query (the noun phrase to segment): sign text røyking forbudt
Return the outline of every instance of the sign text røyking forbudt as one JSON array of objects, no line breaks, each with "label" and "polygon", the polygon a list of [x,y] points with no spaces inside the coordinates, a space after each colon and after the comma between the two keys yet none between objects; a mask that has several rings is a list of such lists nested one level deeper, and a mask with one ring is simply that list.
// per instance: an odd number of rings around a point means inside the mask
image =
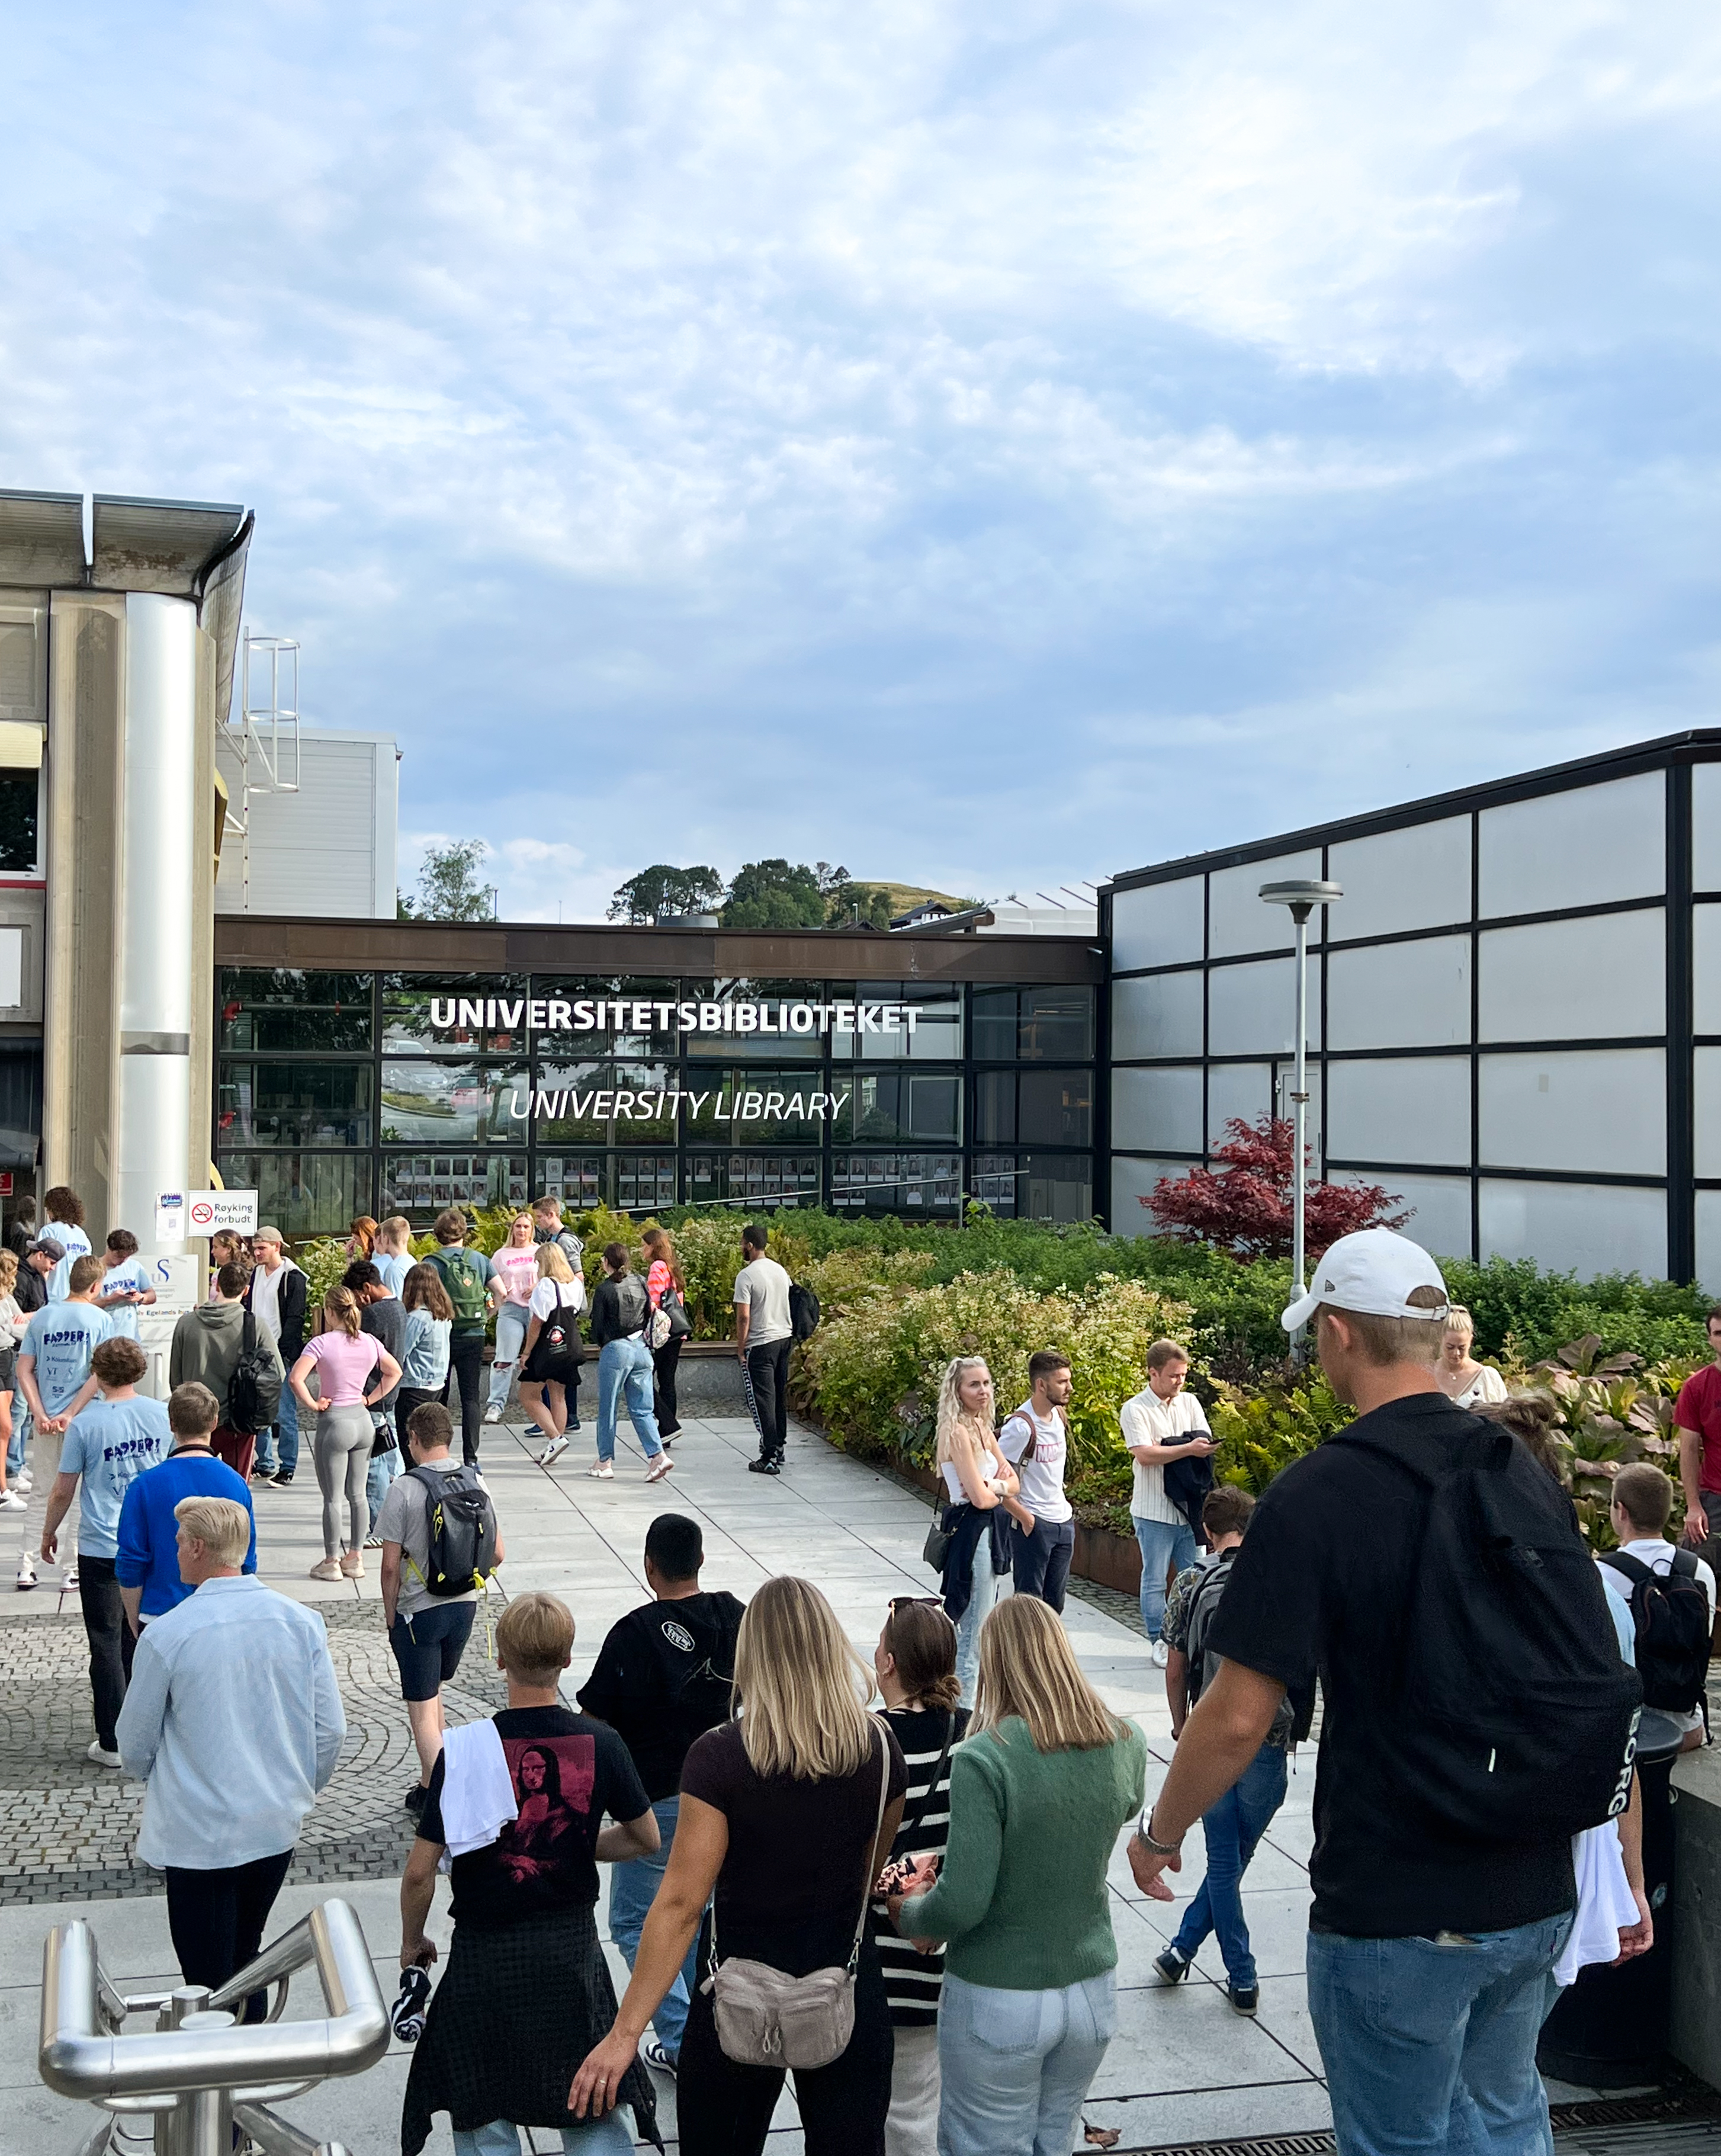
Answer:
[{"label": "sign text r\u00f8yking forbudt", "polygon": [[919,1013],[916,1005],[903,1003],[694,1002],[520,998],[430,998],[430,1020],[433,1031],[508,1031],[638,1034],[656,1031],[705,1035],[741,1034],[801,1036],[914,1034]]},{"label": "sign text r\u00f8yking forbudt", "polygon": [[512,1119],[607,1122],[614,1120],[655,1122],[675,1114],[684,1101],[692,1117],[699,1118],[715,1098],[710,1121],[749,1122],[781,1121],[834,1120],[852,1097],[852,1092],[797,1091],[788,1095],[775,1091],[743,1091],[666,1089],[656,1091],[597,1091],[583,1094],[571,1089],[537,1089],[524,1095],[517,1088],[510,1094],[510,1114]]}]

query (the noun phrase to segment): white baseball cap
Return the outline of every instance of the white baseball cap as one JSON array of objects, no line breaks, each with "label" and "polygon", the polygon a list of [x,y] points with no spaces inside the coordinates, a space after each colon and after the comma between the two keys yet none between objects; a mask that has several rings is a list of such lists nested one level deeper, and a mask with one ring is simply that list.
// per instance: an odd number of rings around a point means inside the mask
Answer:
[{"label": "white baseball cap", "polygon": [[[1288,1332],[1306,1324],[1322,1303],[1356,1313],[1443,1322],[1447,1315],[1447,1290],[1435,1260],[1418,1245],[1390,1229],[1375,1228],[1346,1235],[1332,1244],[1317,1264],[1309,1291],[1284,1311],[1281,1322]],[[1440,1304],[1430,1309],[1410,1302],[1412,1291],[1428,1288],[1438,1291]]]}]

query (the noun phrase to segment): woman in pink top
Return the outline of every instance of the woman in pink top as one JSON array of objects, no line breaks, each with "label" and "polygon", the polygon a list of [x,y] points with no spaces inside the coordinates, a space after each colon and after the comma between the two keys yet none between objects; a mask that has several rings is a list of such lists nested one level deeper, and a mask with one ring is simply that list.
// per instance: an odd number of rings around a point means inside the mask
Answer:
[{"label": "woman in pink top", "polygon": [[493,1254],[490,1294],[496,1313],[495,1344],[484,1422],[493,1424],[500,1422],[520,1357],[530,1317],[531,1297],[539,1279],[534,1224],[530,1214],[522,1212],[511,1220],[507,1242]]},{"label": "woman in pink top", "polygon": [[[671,1289],[679,1301],[684,1296],[684,1283],[671,1234],[663,1229],[653,1227],[643,1231],[641,1247],[648,1265],[646,1285],[650,1307],[655,1312]],[[666,1447],[680,1430],[677,1409],[676,1373],[683,1339],[677,1336],[652,1351],[654,1375],[654,1404],[660,1436]]]},{"label": "woman in pink top", "polygon": [[[373,1435],[370,1408],[400,1383],[401,1367],[375,1336],[361,1331],[360,1306],[351,1290],[338,1286],[330,1291],[322,1306],[325,1328],[308,1342],[288,1375],[301,1412],[315,1431],[312,1455],[322,1496],[325,1559],[310,1572],[313,1578],[326,1580],[362,1577],[362,1547],[369,1517],[366,1489]],[[350,1534],[341,1551],[341,1507],[344,1483]],[[314,1368],[318,1373],[320,1396],[310,1394],[307,1382]]]}]

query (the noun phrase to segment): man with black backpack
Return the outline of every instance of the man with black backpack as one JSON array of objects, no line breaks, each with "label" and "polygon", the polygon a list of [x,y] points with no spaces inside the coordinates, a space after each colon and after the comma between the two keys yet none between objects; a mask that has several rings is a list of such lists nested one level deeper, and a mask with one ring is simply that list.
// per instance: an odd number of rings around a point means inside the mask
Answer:
[{"label": "man with black backpack", "polygon": [[213,1450],[248,1484],[255,1459],[259,1433],[276,1422],[284,1378],[279,1353],[272,1335],[245,1305],[251,1270],[233,1260],[217,1269],[209,1301],[182,1316],[177,1322],[169,1350],[169,1386],[197,1382],[207,1387],[221,1404],[218,1425],[212,1440]]},{"label": "man with black backpack", "polygon": [[1328,1381],[1358,1417],[1279,1475],[1258,1505],[1207,1638],[1221,1663],[1186,1727],[1165,1785],[1128,1846],[1132,1873],[1149,1898],[1169,1902],[1184,1835],[1254,1760],[1288,1690],[1319,1673],[1324,1712],[1315,1794],[1307,1994],[1329,2085],[1340,2156],[1414,2147],[1518,2153],[1549,2147],[1548,2105],[1534,2059],[1550,1972],[1570,1932],[1575,1901],[1571,1835],[1622,1811],[1629,1799],[1641,1686],[1621,1657],[1600,1581],[1564,1493],[1509,1432],[1455,1408],[1436,1376],[1448,1297],[1434,1260],[1404,1236],[1378,1228],[1340,1238],[1314,1268],[1314,1286],[1283,1315],[1287,1331],[1310,1325]]},{"label": "man with black backpack", "polygon": [[455,1676],[474,1622],[479,1594],[505,1553],[493,1504],[474,1464],[451,1458],[452,1424],[446,1408],[432,1400],[415,1409],[402,1435],[411,1467],[390,1484],[374,1524],[382,1543],[381,1591],[385,1619],[421,1767],[420,1779],[405,1794],[406,1808],[416,1816],[422,1810],[444,1735],[441,1687]]},{"label": "man with black backpack", "polygon": [[[607,1635],[591,1676],[577,1694],[581,1709],[614,1727],[628,1748],[657,1820],[661,1840],[658,1851],[614,1865],[611,1882],[610,1933],[632,1969],[643,1926],[668,1861],[676,1830],[682,1763],[694,1738],[731,1718],[735,1640],[745,1606],[733,1594],[702,1589],[703,1543],[698,1522],[679,1514],[662,1514],[653,1521],[646,1536],[643,1571],[654,1599],[621,1620]],[[653,2016],[657,2035],[643,2047],[648,2063],[674,2071],[695,1979],[698,1939],[689,1948],[686,1964]]]},{"label": "man with black backpack", "polygon": [[465,1247],[467,1223],[458,1209],[448,1209],[438,1216],[432,1229],[439,1248],[425,1260],[438,1272],[453,1307],[449,1373],[443,1385],[443,1404],[448,1405],[449,1383],[458,1385],[461,1409],[463,1460],[469,1465],[477,1463],[485,1403],[483,1360],[493,1267],[485,1254]]}]

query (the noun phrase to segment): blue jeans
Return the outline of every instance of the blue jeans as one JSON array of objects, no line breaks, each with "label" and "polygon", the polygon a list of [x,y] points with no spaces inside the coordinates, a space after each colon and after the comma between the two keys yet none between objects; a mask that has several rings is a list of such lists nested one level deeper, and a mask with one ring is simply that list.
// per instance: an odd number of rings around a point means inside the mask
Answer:
[{"label": "blue jeans", "polygon": [[1115,1972],[1109,1971],[1060,1989],[1020,1990],[974,1985],[946,1972],[938,2025],[941,2094],[938,2134],[939,2156],[1067,2156],[1076,2146],[1082,2105],[1116,2028]]},{"label": "blue jeans", "polygon": [[1174,1950],[1186,1961],[1192,1960],[1211,1931],[1216,1933],[1230,1984],[1239,1989],[1254,1987],[1257,1978],[1241,1898],[1241,1880],[1264,1831],[1284,1799],[1287,1784],[1287,1753],[1283,1748],[1263,1744],[1239,1780],[1204,1815],[1201,1822],[1206,1854],[1206,1875],[1174,1941]]},{"label": "blue jeans", "polygon": [[1170,1523],[1131,1515],[1142,1557],[1142,1571],[1140,1593],[1142,1619],[1150,1641],[1160,1639],[1166,1599],[1168,1568],[1179,1573],[1196,1563],[1199,1550],[1193,1531],[1186,1522]]},{"label": "blue jeans", "polygon": [[499,1414],[505,1407],[511,1385],[517,1371],[530,1315],[526,1306],[509,1303],[499,1309],[496,1320],[495,1349],[489,1377],[488,1409]]},{"label": "blue jeans", "polygon": [[1364,1938],[1311,1931],[1308,1939],[1307,1982],[1311,2017],[1329,2086],[1339,2156],[1409,2156],[1409,2152],[1463,2152],[1463,2156],[1550,2156],[1553,2148],[1545,2092],[1534,2061],[1549,1974],[1574,1922],[1568,1912],[1521,1927],[1467,1938]]},{"label": "blue jeans", "polygon": [[597,1455],[602,1462],[612,1463],[615,1454],[618,1394],[625,1392],[630,1418],[648,1459],[655,1458],[663,1450],[653,1412],[653,1366],[651,1355],[640,1337],[608,1342],[601,1349],[598,1369]]},{"label": "blue jeans", "polygon": [[[632,2112],[620,2106],[601,2118],[560,2128],[564,2156],[633,2156],[634,2141],[631,2126]],[[517,2128],[510,2122],[498,2119],[474,2130],[454,2129],[453,2138],[456,2156],[520,2156],[521,2145]]]},{"label": "blue jeans", "polygon": [[383,1502],[391,1482],[402,1470],[400,1453],[397,1448],[371,1456],[367,1471],[366,1496],[371,1532],[375,1533]]},{"label": "blue jeans", "polygon": [[283,1383],[276,1424],[258,1434],[255,1466],[259,1473],[293,1472],[296,1470],[300,1448],[296,1399],[289,1385]]},{"label": "blue jeans", "polygon": [[[612,1936],[632,1971],[645,1921],[660,1886],[674,1842],[679,1813],[679,1796],[669,1796],[651,1804],[660,1830],[660,1847],[657,1852],[611,1866],[609,1920]],[[689,2007],[697,1982],[698,1929],[682,1968],[652,2018],[656,2032],[672,2062],[679,2059]]]},{"label": "blue jeans", "polygon": [[956,1670],[961,1704],[971,1709],[975,1706],[979,1667],[981,1629],[996,1600],[997,1578],[992,1568],[992,1538],[988,1527],[976,1543],[969,1603],[957,1626]]}]

